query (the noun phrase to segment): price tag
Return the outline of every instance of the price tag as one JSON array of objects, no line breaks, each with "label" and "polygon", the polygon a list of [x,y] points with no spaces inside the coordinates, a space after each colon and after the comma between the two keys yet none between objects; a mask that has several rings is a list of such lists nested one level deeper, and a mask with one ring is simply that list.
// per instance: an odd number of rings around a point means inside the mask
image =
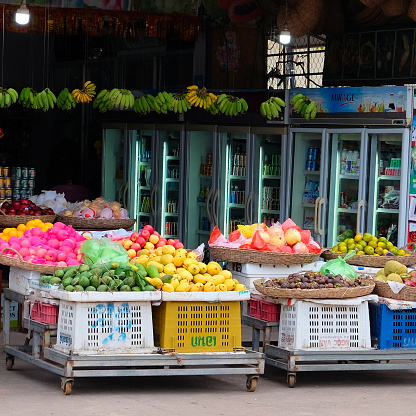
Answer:
[{"label": "price tag", "polygon": [[397,282],[393,281],[389,281],[386,283],[388,283],[392,291],[396,294],[397,294],[407,285]]}]

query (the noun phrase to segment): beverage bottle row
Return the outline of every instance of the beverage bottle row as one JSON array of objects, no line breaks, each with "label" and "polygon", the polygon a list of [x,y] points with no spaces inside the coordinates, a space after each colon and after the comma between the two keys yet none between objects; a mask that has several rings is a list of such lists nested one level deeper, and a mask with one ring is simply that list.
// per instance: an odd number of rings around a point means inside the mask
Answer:
[{"label": "beverage bottle row", "polygon": [[265,186],[263,188],[262,209],[273,210],[279,210],[280,208],[280,188],[278,187],[269,187]]},{"label": "beverage bottle row", "polygon": [[166,205],[166,212],[169,213],[177,213],[178,211],[178,201],[176,200],[169,200]]},{"label": "beverage bottle row", "polygon": [[271,164],[270,162],[269,164],[270,158],[267,154],[264,156],[263,171],[263,175],[268,175],[279,176],[281,173],[281,155],[275,152],[271,155]]},{"label": "beverage bottle row", "polygon": [[237,186],[234,187],[230,186],[230,192],[229,199],[229,203],[236,204],[244,204],[245,202],[245,191],[239,191]]},{"label": "beverage bottle row", "polygon": [[307,153],[306,163],[305,170],[314,171],[319,171],[320,167],[320,148],[314,147],[309,147]]},{"label": "beverage bottle row", "polygon": [[348,174],[359,175],[360,167],[360,154],[358,150],[348,149],[344,147],[342,151],[341,156],[340,174]]},{"label": "beverage bottle row", "polygon": [[178,222],[166,222],[165,225],[165,235],[177,235],[178,233]]},{"label": "beverage bottle row", "polygon": [[143,197],[142,200],[141,205],[141,209],[140,207],[141,212],[148,213],[150,212],[150,197],[146,196],[148,197]]}]

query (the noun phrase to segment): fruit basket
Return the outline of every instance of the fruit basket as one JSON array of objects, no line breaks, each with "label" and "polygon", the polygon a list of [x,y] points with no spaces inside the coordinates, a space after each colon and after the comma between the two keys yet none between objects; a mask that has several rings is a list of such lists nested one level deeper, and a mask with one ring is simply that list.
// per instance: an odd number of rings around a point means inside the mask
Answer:
[{"label": "fruit basket", "polygon": [[[306,299],[340,299],[353,298],[367,295],[372,293],[375,285],[374,280],[366,277],[362,278],[359,278],[360,286],[355,286],[308,289],[293,288],[267,287],[265,284],[267,280],[274,280],[279,281],[283,280],[282,278],[270,279],[259,279],[254,281],[254,285],[257,291],[272,298]],[[350,282],[358,279],[344,278],[344,281]]]},{"label": "fruit basket", "polygon": [[31,220],[40,219],[45,223],[47,222],[52,223],[56,220],[56,215],[42,215],[38,216],[30,215],[8,215],[4,213],[4,212],[0,210],[0,228],[11,227],[16,227],[20,224],[25,224]]},{"label": "fruit basket", "polygon": [[56,220],[61,222],[67,225],[72,225],[76,229],[117,229],[121,228],[126,229],[131,229],[137,220],[133,219],[88,219],[57,215]]},{"label": "fruit basket", "polygon": [[305,254],[301,253],[284,253],[265,251],[260,251],[252,249],[227,248],[225,247],[210,247],[209,249],[212,259],[217,262],[221,261],[241,263],[243,264],[250,263],[263,264],[284,265],[291,266],[289,265],[301,264],[301,265],[313,263],[319,259],[320,253],[309,253]]},{"label": "fruit basket", "polygon": [[[65,268],[65,266],[49,265],[43,264],[39,264],[28,262],[23,260],[22,256],[15,250],[13,248],[7,247],[2,250],[0,254],[0,264],[1,264],[18,268],[31,271],[35,271],[44,274],[53,274],[56,270]],[[5,254],[6,251],[13,252],[18,257],[13,257]]]},{"label": "fruit basket", "polygon": [[375,285],[374,290],[374,294],[378,295],[378,296],[392,299],[416,302],[416,287],[411,287],[406,285],[397,293],[393,292],[388,282],[374,279]]},{"label": "fruit basket", "polygon": [[[355,255],[345,261],[349,264],[359,266],[380,268],[384,266],[389,260],[395,260],[407,266],[411,266],[416,264],[416,252],[403,247],[402,249],[409,255],[405,256],[383,256],[361,255]],[[348,253],[343,253],[333,252],[328,249],[321,251],[320,256],[326,260],[330,260],[338,258],[339,256],[344,257]]]}]

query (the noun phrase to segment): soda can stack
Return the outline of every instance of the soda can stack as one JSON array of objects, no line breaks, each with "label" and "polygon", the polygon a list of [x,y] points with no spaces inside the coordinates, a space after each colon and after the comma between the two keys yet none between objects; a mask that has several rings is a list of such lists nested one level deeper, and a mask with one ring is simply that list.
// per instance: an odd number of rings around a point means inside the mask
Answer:
[{"label": "soda can stack", "polygon": [[36,172],[35,168],[31,167],[13,167],[12,170],[12,178],[13,200],[19,200],[22,198],[28,198],[34,194],[35,182]]},{"label": "soda can stack", "polygon": [[0,169],[0,203],[5,202],[3,201],[11,202],[12,200],[12,188],[11,183],[12,185],[10,174],[10,168],[5,166],[1,166]]}]

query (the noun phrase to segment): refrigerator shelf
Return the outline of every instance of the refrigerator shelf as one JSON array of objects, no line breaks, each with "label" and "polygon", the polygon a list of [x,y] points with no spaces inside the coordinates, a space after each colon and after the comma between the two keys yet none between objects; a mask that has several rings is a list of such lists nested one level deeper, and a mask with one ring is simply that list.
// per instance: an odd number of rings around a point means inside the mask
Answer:
[{"label": "refrigerator shelf", "polygon": [[150,186],[139,186],[139,189],[142,190],[149,190],[150,192]]},{"label": "refrigerator shelf", "polygon": [[199,178],[203,179],[207,179],[212,180],[212,175],[209,175],[199,174]]},{"label": "refrigerator shelf", "polygon": [[315,208],[315,204],[313,203],[304,203],[303,202],[302,207],[307,208]]},{"label": "refrigerator shelf", "polygon": [[245,208],[245,204],[239,204],[233,203],[229,203],[228,206],[230,208],[243,208],[241,209]]},{"label": "refrigerator shelf", "polygon": [[197,205],[201,207],[206,207],[206,203],[204,202],[198,202]]},{"label": "refrigerator shelf", "polygon": [[165,181],[168,182],[179,182],[179,178],[165,178]]},{"label": "refrigerator shelf", "polygon": [[341,179],[348,179],[359,180],[359,175],[357,174],[340,174],[339,177]]},{"label": "refrigerator shelf", "polygon": [[150,218],[150,213],[144,212],[138,212],[138,216],[149,216]]},{"label": "refrigerator shelf", "polygon": [[338,208],[337,211],[341,213],[348,213],[355,214],[357,213],[357,209],[342,208]]},{"label": "refrigerator shelf", "polygon": [[377,211],[375,212],[380,213],[399,214],[400,212],[400,210],[398,209],[379,208],[375,210]]},{"label": "refrigerator shelf", "polygon": [[273,179],[277,180],[276,179],[280,180],[281,178],[281,176],[279,175],[262,175],[262,179]]},{"label": "refrigerator shelf", "polygon": [[179,161],[180,159],[180,157],[178,156],[166,156],[166,160],[169,161],[174,161],[172,160]]},{"label": "refrigerator shelf", "polygon": [[320,175],[320,171],[305,170],[303,171],[305,175],[314,175],[318,176]]},{"label": "refrigerator shelf", "polygon": [[151,162],[149,161],[142,161],[141,160],[140,165],[146,166],[150,166],[151,164]]},{"label": "refrigerator shelf", "polygon": [[210,236],[211,234],[211,232],[210,231],[200,230],[196,230],[196,232],[197,234],[206,235]]},{"label": "refrigerator shelf", "polygon": [[400,181],[402,177],[400,176],[384,175],[380,175],[378,178],[378,180],[393,180]]},{"label": "refrigerator shelf", "polygon": [[280,210],[276,210],[262,209],[261,212],[263,214],[280,214]]},{"label": "refrigerator shelf", "polygon": [[165,217],[178,217],[178,213],[173,213],[165,212]]},{"label": "refrigerator shelf", "polygon": [[229,179],[232,180],[246,180],[246,176],[245,176],[229,175]]}]

